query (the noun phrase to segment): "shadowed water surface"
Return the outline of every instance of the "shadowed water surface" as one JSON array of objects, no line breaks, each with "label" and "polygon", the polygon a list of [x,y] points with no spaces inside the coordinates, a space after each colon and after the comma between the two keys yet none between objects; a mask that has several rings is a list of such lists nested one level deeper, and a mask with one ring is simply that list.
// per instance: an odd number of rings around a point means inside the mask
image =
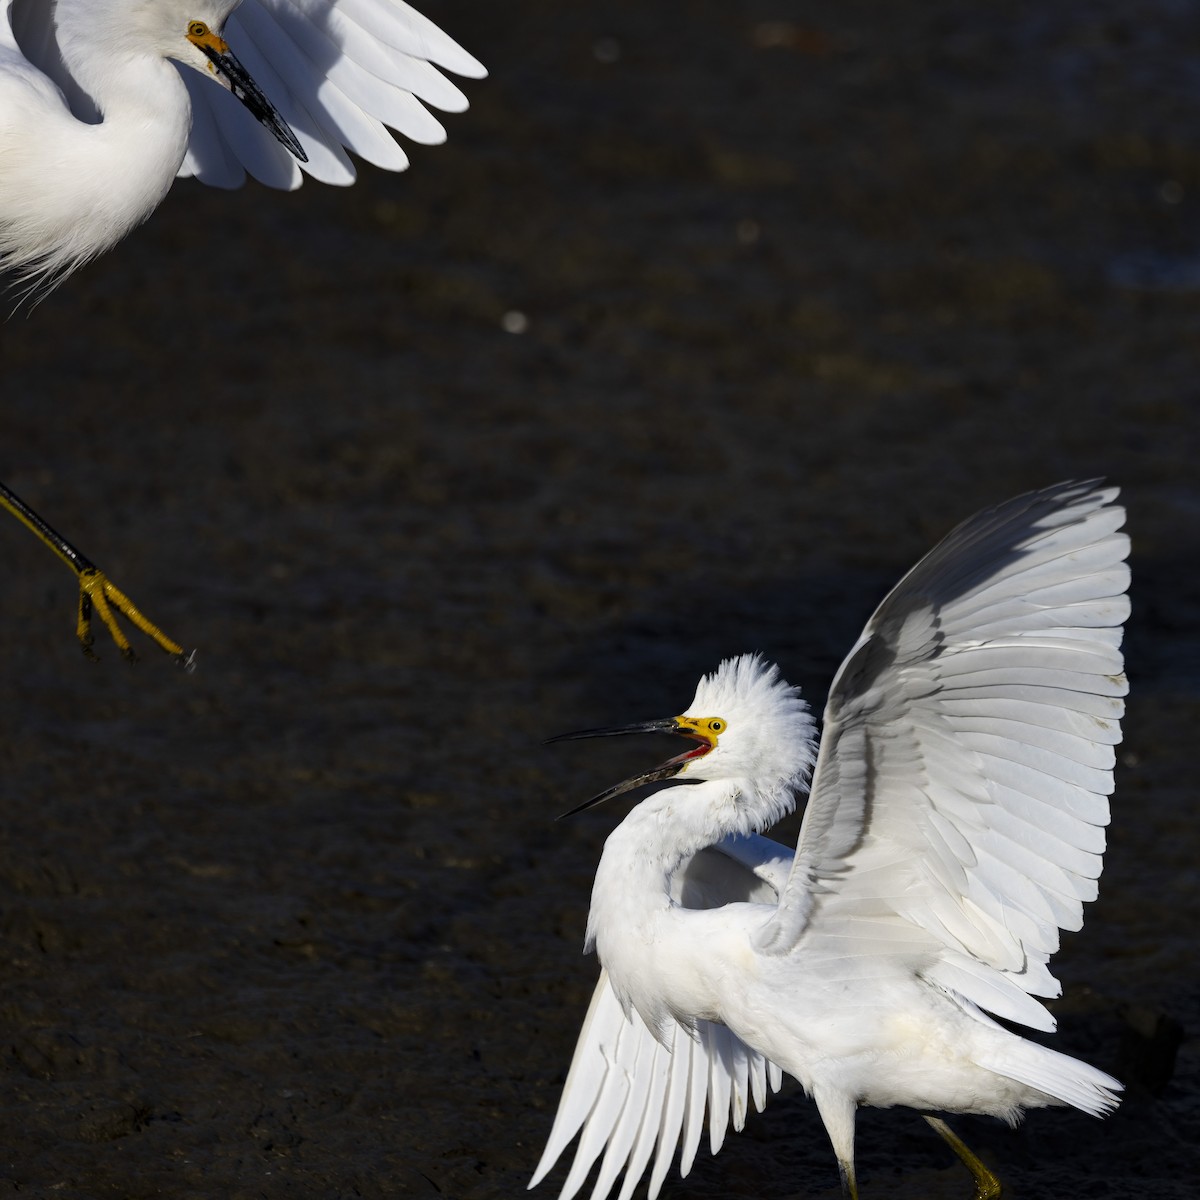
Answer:
[{"label": "shadowed water surface", "polygon": [[[882,593],[945,531],[980,506],[1064,478],[1104,474],[1124,486],[1134,544],[1134,613],[1127,645],[1133,690],[1101,898],[1055,962],[1066,987],[1055,1044],[1131,1081],[1127,1102],[1108,1122],[1043,1111],[1015,1133],[989,1121],[962,1123],[1017,1198],[1191,1196],[1200,1110],[1195,1043],[1185,1042],[1169,1083],[1171,1021],[1196,1030],[1194,749],[1200,706],[1197,380],[1200,376],[1200,23],[1191,4],[977,3],[494,5],[448,0],[423,7],[492,68],[441,149],[413,148],[414,169],[398,178],[367,170],[354,189],[218,193],[184,183],[128,243],[0,331],[0,474],[200,656],[189,678],[156,654],[130,669],[107,644],[90,666],[72,641],[74,580],[19,527],[0,527],[4,564],[0,843],[0,1176],[14,1192],[87,1197],[506,1196],[520,1193],[541,1151],[596,968],[579,954],[593,867],[622,804],[555,825],[552,816],[658,758],[655,744],[542,747],[555,731],[677,713],[722,655],[761,649],[819,706],[833,671]],[[793,1090],[664,1196],[835,1196],[837,1171],[814,1109]],[[967,1177],[913,1113],[862,1112],[859,1174],[868,1197],[965,1197]]]}]

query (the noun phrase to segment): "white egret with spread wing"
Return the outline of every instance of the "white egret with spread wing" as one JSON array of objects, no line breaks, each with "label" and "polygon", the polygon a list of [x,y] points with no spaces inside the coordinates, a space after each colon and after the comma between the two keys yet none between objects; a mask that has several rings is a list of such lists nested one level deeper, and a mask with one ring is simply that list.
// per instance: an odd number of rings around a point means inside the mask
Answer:
[{"label": "white egret with spread wing", "polygon": [[[446,133],[424,104],[450,112],[467,108],[466,96],[437,69],[481,78],[484,67],[436,26],[400,0],[0,0],[0,267],[42,291],[122,239],[160,204],[178,174],[227,188],[240,184],[248,172],[271,187],[296,188],[306,173],[321,181],[347,185],[356,177],[347,149],[384,169],[402,170],[408,160],[389,128],[417,142],[438,143]],[[206,257],[216,257],[212,238],[197,239]]]},{"label": "white egret with spread wing", "polygon": [[[1065,1104],[1100,1117],[1116,1106],[1121,1085],[1102,1071],[1021,1037],[992,1017],[1050,1031],[1055,1021],[1038,999],[1062,990],[1046,966],[1063,930],[1081,928],[1083,903],[1096,898],[1126,683],[1119,646],[1128,609],[1128,542],[1115,489],[1089,483],[1057,485],[986,510],[955,529],[891,590],[834,676],[818,754],[813,720],[797,692],[757,655],[728,660],[700,682],[691,706],[679,717],[567,736],[673,731],[697,742],[696,747],[580,806],[584,808],[643,784],[670,779],[695,782],[653,791],[609,836],[597,871],[586,935],[603,968],[574,1056],[549,1141],[530,1187],[542,1179],[578,1132],[581,1139],[560,1196],[573,1196],[603,1153],[593,1197],[601,1200],[625,1171],[620,1196],[628,1198],[653,1157],[649,1195],[656,1196],[678,1145],[685,1175],[700,1141],[705,1105],[714,1154],[730,1121],[739,1129],[752,1100],[760,1110],[786,1071],[814,1098],[835,1151],[846,1196],[857,1197],[853,1129],[858,1105],[993,1115],[1014,1122],[1026,1108]],[[812,774],[811,790],[795,852],[757,834],[791,809]],[[973,1171],[977,1197],[999,1196],[1000,1183],[938,1117],[926,1116]]]}]

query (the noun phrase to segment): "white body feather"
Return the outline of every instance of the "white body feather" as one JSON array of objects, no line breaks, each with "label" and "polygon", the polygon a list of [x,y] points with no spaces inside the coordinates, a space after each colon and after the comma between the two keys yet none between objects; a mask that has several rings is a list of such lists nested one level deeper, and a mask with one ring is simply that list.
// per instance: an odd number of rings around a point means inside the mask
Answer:
[{"label": "white body feather", "polygon": [[[732,660],[702,682],[685,717],[721,716],[728,725],[714,750],[686,764],[682,776],[700,783],[655,791],[633,810],[606,842],[593,893],[588,929],[604,968],[564,1093],[559,1118],[533,1182],[542,1179],[579,1127],[584,1135],[562,1197],[575,1194],[600,1146],[610,1149],[593,1197],[605,1196],[623,1166],[628,1196],[647,1162],[644,1143],[658,1142],[652,1198],[682,1130],[674,1112],[696,1099],[697,1085],[674,1057],[702,1054],[712,1028],[723,1029],[734,1050],[708,1059],[710,1120],[722,1127],[743,1058],[789,1072],[814,1096],[844,1173],[853,1178],[854,1110],[860,1104],[988,1114],[1012,1121],[1026,1108],[1066,1103],[1099,1117],[1116,1106],[1120,1084],[1101,1071],[1023,1039],[994,1022],[988,1012],[1043,1030],[1055,1023],[1035,997],[1059,994],[1047,967],[1061,928],[1080,928],[1083,901],[1095,899],[1125,687],[1119,644],[1128,609],[1128,543],[1114,489],[1070,483],[1016,499],[965,522],[914,568],[879,607],[834,679],[801,835],[795,853],[752,834],[779,815],[779,789],[802,787],[815,753],[811,725],[791,689],[755,657]],[[690,901],[683,890],[690,873],[716,858],[730,865]],[[615,1139],[636,1113],[641,1143]],[[614,1093],[614,1070],[628,1081]]]}]

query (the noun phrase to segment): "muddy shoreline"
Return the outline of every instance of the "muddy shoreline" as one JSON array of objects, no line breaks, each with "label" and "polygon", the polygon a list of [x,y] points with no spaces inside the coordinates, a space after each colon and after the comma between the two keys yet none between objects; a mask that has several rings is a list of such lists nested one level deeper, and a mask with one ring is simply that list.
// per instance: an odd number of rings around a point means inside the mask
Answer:
[{"label": "muddy shoreline", "polygon": [[[617,809],[556,824],[552,816],[647,762],[656,746],[542,747],[559,730],[675,712],[721,656],[760,649],[819,707],[833,671],[884,590],[943,533],[978,507],[1063,478],[1105,475],[1123,486],[1135,548],[1128,668],[1133,687],[1101,897],[1055,963],[1066,985],[1056,1046],[1131,1078],[1128,1101],[1110,1121],[1036,1112],[1021,1130],[965,1123],[1014,1196],[1185,1197],[1197,1177],[1198,1059],[1189,1041],[1165,1086],[1129,1023],[1200,1025],[1194,966],[1197,845],[1190,755],[1200,710],[1197,369],[1200,365],[1200,24],[1186,6],[1094,4],[852,4],[833,13],[799,4],[505,5],[446,0],[422,7],[492,68],[442,148],[416,148],[399,178],[366,169],[354,189],[218,193],[182,183],[143,230],[0,333],[0,474],[199,657],[189,677],[147,648],[131,669],[105,644],[89,665],[73,643],[73,578],[14,523],[0,531],[5,562],[0,823],[0,1181],[13,1193],[88,1197],[505,1196],[521,1194],[543,1145],[596,967],[580,954],[592,870]],[[833,1197],[837,1172],[814,1109],[793,1091],[663,1196]],[[863,1113],[858,1162],[864,1196],[963,1197],[970,1181],[912,1113]]]}]

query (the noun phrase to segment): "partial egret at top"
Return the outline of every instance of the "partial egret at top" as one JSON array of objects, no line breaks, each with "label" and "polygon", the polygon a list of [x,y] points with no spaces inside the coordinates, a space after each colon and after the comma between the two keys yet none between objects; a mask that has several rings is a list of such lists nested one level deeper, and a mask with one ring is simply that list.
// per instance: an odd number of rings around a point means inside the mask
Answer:
[{"label": "partial egret at top", "polygon": [[[582,808],[644,783],[677,778],[692,786],[670,786],[648,795],[608,838],[596,876],[586,937],[603,966],[534,1184],[543,1177],[578,1132],[581,1139],[561,1196],[573,1197],[602,1153],[593,1200],[606,1196],[623,1169],[626,1198],[654,1157],[649,1195],[656,1196],[678,1144],[686,1175],[699,1142],[706,1103],[712,1150],[790,1072],[815,1100],[839,1162],[845,1195],[855,1198],[854,1125],[858,1105],[986,1114],[1014,1122],[1025,1108],[1067,1104],[1099,1117],[1116,1106],[1121,1085],[1105,1073],[1008,1031],[988,1014],[1047,1032],[1055,1021],[1038,1000],[1062,990],[1046,967],[1064,929],[1080,929],[1083,903],[1096,898],[1126,683],[1119,647],[1128,610],[1128,542],[1114,487],[1062,484],[987,510],[958,527],[899,582],[876,611],[832,682],[818,754],[812,717],[797,691],[756,655],[727,661],[700,683],[689,709],[676,718],[574,735],[675,731],[697,745],[653,771],[611,788]],[[790,810],[812,772],[812,785],[795,853],[756,834]],[[999,1195],[999,1182],[939,1119],[927,1118],[973,1170],[979,1198]]]},{"label": "partial egret at top", "polygon": [[481,64],[423,16],[397,0],[0,0],[0,268],[44,288],[119,241],[160,204],[176,175],[192,176],[219,187],[237,187],[247,172],[272,187],[296,188],[306,173],[323,182],[349,185],[356,175],[348,150],[385,169],[402,170],[408,161],[388,129],[424,144],[444,141],[445,131],[424,105],[456,113],[468,105],[463,93],[437,69],[477,78],[486,74]]}]

